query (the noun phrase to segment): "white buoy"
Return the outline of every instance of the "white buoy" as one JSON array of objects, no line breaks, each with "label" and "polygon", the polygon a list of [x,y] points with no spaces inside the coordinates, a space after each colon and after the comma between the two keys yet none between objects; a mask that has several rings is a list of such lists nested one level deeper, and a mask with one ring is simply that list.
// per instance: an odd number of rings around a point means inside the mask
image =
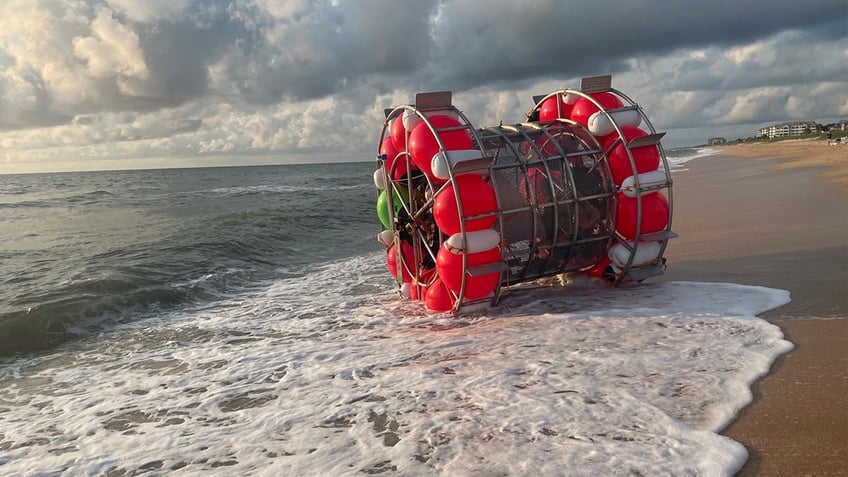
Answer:
[{"label": "white buoy", "polygon": [[[631,266],[634,267],[650,263],[657,259],[660,253],[662,246],[661,242],[651,242],[639,241],[636,248],[634,257]],[[624,268],[630,259],[631,251],[623,243],[618,243],[610,248],[608,255],[613,264],[620,268]],[[633,242],[628,242],[629,246],[633,247]]]},{"label": "white buoy", "polygon": [[377,169],[376,169],[373,175],[373,179],[375,187],[379,190],[384,190],[386,186],[385,174],[382,167]]},{"label": "white buoy", "polygon": [[587,128],[594,136],[606,136],[616,132],[614,123],[620,127],[638,127],[641,122],[641,117],[637,110],[626,110],[607,113],[602,111],[594,112],[588,119],[587,124]]},{"label": "white buoy", "polygon": [[[450,170],[454,168],[459,164],[464,162],[481,159],[487,156],[481,150],[451,150],[443,152],[441,151],[434,155],[431,161],[431,169],[434,176],[445,180],[450,178]],[[479,175],[484,176],[488,174],[488,166],[482,168],[463,172],[466,173],[475,173]]]},{"label": "white buoy", "polygon": [[497,231],[493,229],[487,229],[483,230],[466,232],[467,245],[463,242],[462,233],[457,233],[450,236],[445,242],[445,248],[454,254],[482,252],[496,247],[500,242],[501,238]]},{"label": "white buoy", "polygon": [[390,230],[384,230],[377,234],[377,241],[386,247],[392,246],[393,242],[393,232]]},{"label": "white buoy", "polygon": [[[655,192],[660,188],[664,187],[668,185],[666,174],[662,169],[636,175],[628,177],[622,182],[621,191],[626,197],[634,198],[637,196],[637,192],[642,191],[642,195]],[[637,178],[640,186],[636,187]],[[649,189],[652,189],[647,192],[643,192]]]}]

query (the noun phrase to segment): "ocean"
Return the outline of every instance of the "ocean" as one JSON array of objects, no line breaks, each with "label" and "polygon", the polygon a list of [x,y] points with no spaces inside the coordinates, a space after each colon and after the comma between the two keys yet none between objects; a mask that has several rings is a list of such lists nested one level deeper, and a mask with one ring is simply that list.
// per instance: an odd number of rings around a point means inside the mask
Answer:
[{"label": "ocean", "polygon": [[[788,291],[729,283],[670,282],[611,288],[579,276],[512,287],[498,307],[479,307],[457,316],[427,312],[422,304],[401,300],[388,272],[375,209],[372,163],[355,163],[17,175],[0,176],[0,475],[509,475],[731,475],[748,459],[745,447],[719,433],[751,399],[750,385],[791,347],[778,328],[755,315],[789,302]],[[685,171],[685,162],[713,152],[689,148],[667,152],[675,171]]]}]

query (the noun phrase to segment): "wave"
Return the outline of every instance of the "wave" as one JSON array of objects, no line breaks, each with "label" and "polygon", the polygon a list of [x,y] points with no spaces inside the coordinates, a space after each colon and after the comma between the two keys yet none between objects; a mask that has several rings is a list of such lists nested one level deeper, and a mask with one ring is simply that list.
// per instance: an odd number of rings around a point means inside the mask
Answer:
[{"label": "wave", "polygon": [[669,165],[672,170],[681,168],[685,164],[690,161],[699,158],[715,155],[719,153],[720,149],[713,147],[686,147],[682,148],[677,148],[666,151],[666,155]]},{"label": "wave", "polygon": [[91,190],[93,191],[78,192],[68,195],[54,194],[52,193],[43,197],[34,200],[8,201],[0,202],[0,208],[14,209],[15,208],[33,208],[46,209],[55,207],[80,206],[96,205],[104,202],[104,201],[117,196],[115,193],[105,190]]},{"label": "wave", "polygon": [[73,203],[80,203],[91,204],[100,203],[105,199],[103,198],[116,197],[115,193],[105,190],[95,190],[64,197],[56,199],[58,200]]},{"label": "wave", "polygon": [[52,207],[52,205],[48,203],[41,201],[23,201],[19,202],[0,202],[0,209],[32,208],[39,208],[44,209]]},{"label": "wave", "polygon": [[21,298],[10,306],[15,310],[0,313],[0,357],[49,349],[71,340],[82,338],[103,330],[115,324],[136,321],[171,310],[193,304],[217,301],[232,297],[239,290],[244,288],[250,271],[236,268],[222,268],[196,278],[175,282],[160,282],[161,277],[150,274],[125,272],[121,273],[116,272],[102,278],[82,278],[70,279],[40,296]]},{"label": "wave", "polygon": [[223,299],[253,289],[272,279],[302,277],[306,266],[342,259],[380,248],[373,237],[376,221],[371,173],[359,167],[311,168],[284,168],[114,173],[71,176],[78,181],[76,190],[55,189],[59,176],[28,177],[32,183],[21,186],[29,195],[2,195],[0,199],[25,205],[0,204],[0,223],[14,233],[0,241],[0,356],[45,349],[107,329],[115,322],[144,322],[146,318],[197,306],[214,306]]},{"label": "wave", "polygon": [[249,196],[265,194],[283,194],[307,192],[315,192],[320,193],[332,191],[354,190],[361,189],[371,189],[374,187],[370,184],[340,185],[329,182],[325,185],[313,186],[302,185],[296,186],[289,185],[269,184],[250,186],[227,187],[179,192],[174,195],[181,197],[212,196],[235,197]]},{"label": "wave", "polygon": [[[327,307],[323,301],[312,303],[316,294],[326,290],[328,286],[348,298],[358,295],[385,292],[388,279],[383,268],[373,266],[377,255],[355,256],[351,258],[323,260],[302,249],[303,263],[266,263],[267,273],[260,273],[257,268],[240,267],[223,264],[208,273],[175,277],[173,271],[165,270],[164,265],[143,267],[136,266],[114,271],[107,276],[95,278],[78,275],[58,284],[55,288],[37,296],[17,296],[0,315],[0,357],[17,355],[48,350],[72,341],[86,338],[121,325],[138,324],[176,311],[199,306],[215,306],[240,296],[248,296],[270,286],[294,286],[290,299],[303,304],[304,309],[313,310],[315,306]],[[207,244],[206,251],[219,245]],[[368,284],[361,282],[366,275]]]},{"label": "wave", "polygon": [[[353,227],[351,220],[366,224],[363,216],[336,220],[308,210],[298,214],[274,209],[266,209],[249,212],[225,213],[213,218],[201,227],[186,227],[153,242],[90,251],[67,263],[46,255],[40,260],[31,259],[29,267],[6,276],[0,282],[10,295],[0,308],[0,356],[45,350],[106,330],[118,323],[142,321],[152,316],[204,303],[212,304],[260,287],[269,280],[302,277],[317,263],[331,263],[343,256],[355,256],[365,249],[376,247],[370,226]],[[68,277],[51,283],[50,277]],[[340,239],[334,242],[331,235]]]}]

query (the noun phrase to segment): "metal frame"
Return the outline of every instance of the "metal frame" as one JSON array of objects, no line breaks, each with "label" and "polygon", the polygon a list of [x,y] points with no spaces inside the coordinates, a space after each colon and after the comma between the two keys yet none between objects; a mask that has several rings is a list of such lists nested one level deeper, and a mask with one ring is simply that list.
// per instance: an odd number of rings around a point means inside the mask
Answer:
[{"label": "metal frame", "polygon": [[[381,157],[378,150],[378,165],[386,179],[386,197],[391,215],[398,277],[405,271],[415,278],[413,286],[430,286],[437,277],[435,270],[437,252],[447,238],[432,219],[433,201],[464,172],[485,170],[494,189],[497,206],[496,215],[495,228],[501,236],[501,262],[468,268],[467,253],[462,254],[462,282],[459,292],[450,292],[455,303],[452,312],[458,313],[464,305],[488,301],[497,305],[508,286],[561,273],[588,269],[600,265],[613,243],[622,243],[630,253],[626,265],[614,275],[613,282],[638,281],[663,273],[665,262],[663,256],[668,240],[677,236],[671,229],[673,210],[672,181],[668,162],[660,141],[665,133],[657,133],[642,109],[632,99],[612,87],[610,75],[582,79],[581,90],[564,89],[533,98],[535,104],[527,114],[528,120],[536,115],[545,99],[562,95],[574,95],[592,102],[607,116],[619,138],[605,150],[585,127],[568,119],[540,122],[536,121],[474,129],[463,113],[453,106],[451,92],[418,93],[414,105],[402,105],[386,111],[380,142],[389,135],[391,122],[412,114],[432,131],[442,154],[448,153],[438,133],[467,129],[474,149],[482,151],[483,158],[448,167],[449,178],[442,184],[423,173],[409,174],[398,180],[393,179],[386,163],[404,161],[409,172],[415,168],[406,147],[394,158]],[[624,145],[635,180],[636,217],[637,227],[632,243],[616,231],[616,216],[619,188],[614,183],[607,156],[624,138],[622,128],[612,115],[627,110],[637,111],[647,136],[635,138]],[[632,148],[656,145],[660,158],[660,169],[665,172],[666,183],[645,188],[638,182],[637,167]],[[644,195],[661,192],[665,194],[669,204],[669,219],[664,231],[641,235]],[[498,284],[491,297],[470,301],[464,299],[468,276],[500,272]],[[640,241],[660,242],[660,253],[655,263],[633,266]],[[609,92],[621,98],[624,107],[608,111],[590,95],[599,92]],[[581,212],[590,209],[600,216],[591,236],[581,234]],[[448,114],[458,119],[460,126],[438,129],[427,118],[435,113]],[[407,268],[401,250],[401,235],[412,240],[415,270]],[[530,220],[530,231],[525,237],[510,230],[509,221],[521,222],[521,218]],[[539,173],[551,197],[540,204],[537,187]],[[538,232],[547,230],[543,218],[548,210],[552,213],[551,236],[540,236]],[[467,244],[466,221],[478,217],[461,217],[460,226],[463,242]],[[453,190],[460,217],[463,203],[457,186]],[[587,257],[578,255],[585,250],[601,252]],[[398,192],[401,186],[408,190],[408,201]],[[395,212],[395,198],[400,198],[399,213]],[[597,204],[603,204],[606,210],[599,212]],[[425,273],[430,267],[434,270],[427,278]],[[577,171],[586,175],[577,179]]]}]

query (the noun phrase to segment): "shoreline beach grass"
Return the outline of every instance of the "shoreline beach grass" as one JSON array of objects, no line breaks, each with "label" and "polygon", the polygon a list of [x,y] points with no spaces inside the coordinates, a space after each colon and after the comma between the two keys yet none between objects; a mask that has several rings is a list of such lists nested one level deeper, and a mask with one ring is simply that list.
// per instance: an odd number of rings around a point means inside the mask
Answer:
[{"label": "shoreline beach grass", "polygon": [[825,141],[789,140],[770,143],[749,143],[722,147],[720,154],[690,162],[685,170],[674,175],[674,230],[681,235],[668,246],[669,270],[662,280],[724,281],[790,290],[792,302],[761,316],[783,329],[785,336],[796,348],[777,360],[770,372],[754,385],[754,399],[722,433],[746,445],[750,457],[737,476],[766,475],[842,475],[848,464],[843,448],[848,440],[848,318],[848,162],[848,145],[831,146]]}]

